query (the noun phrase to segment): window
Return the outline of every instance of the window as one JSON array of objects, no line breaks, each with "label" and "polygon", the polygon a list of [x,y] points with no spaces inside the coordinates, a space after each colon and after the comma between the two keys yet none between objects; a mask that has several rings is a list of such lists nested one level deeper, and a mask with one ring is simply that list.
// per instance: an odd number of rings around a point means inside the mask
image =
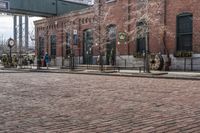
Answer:
[{"label": "window", "polygon": [[51,54],[52,58],[55,58],[56,56],[56,35],[52,35],[50,36],[51,50]]},{"label": "window", "polygon": [[78,45],[78,36],[79,35],[75,34],[73,36],[73,43],[74,45]]},{"label": "window", "polygon": [[177,16],[177,51],[192,51],[192,42],[193,26],[193,18],[192,14],[188,13],[184,13]]},{"label": "window", "polygon": [[91,29],[87,29],[83,31],[83,60],[84,64],[92,64],[93,62],[93,55],[92,51],[93,39],[93,33]]},{"label": "window", "polygon": [[69,57],[70,55],[70,39],[71,41],[70,37],[70,33],[68,31],[66,34],[66,57]]},{"label": "window", "polygon": [[40,57],[44,56],[44,37],[39,37],[39,46],[38,53]]},{"label": "window", "polygon": [[137,47],[137,51],[138,53],[142,53],[145,52],[146,47],[145,32],[146,32],[144,28],[145,28],[144,25],[145,25],[145,21],[141,21],[137,23],[137,41],[136,39]]}]

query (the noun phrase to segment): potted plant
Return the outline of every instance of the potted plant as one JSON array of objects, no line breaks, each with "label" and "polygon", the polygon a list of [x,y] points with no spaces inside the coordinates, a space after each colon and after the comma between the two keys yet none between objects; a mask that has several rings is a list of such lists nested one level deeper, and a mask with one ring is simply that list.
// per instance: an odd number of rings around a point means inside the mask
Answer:
[{"label": "potted plant", "polygon": [[133,57],[136,58],[143,58],[144,57],[143,53],[139,52],[135,52],[137,53],[133,53]]}]

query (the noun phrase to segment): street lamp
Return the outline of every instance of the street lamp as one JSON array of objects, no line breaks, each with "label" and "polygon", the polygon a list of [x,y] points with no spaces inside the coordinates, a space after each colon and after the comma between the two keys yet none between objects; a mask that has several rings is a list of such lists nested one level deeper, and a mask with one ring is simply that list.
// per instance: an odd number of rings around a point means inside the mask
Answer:
[{"label": "street lamp", "polygon": [[88,60],[89,54],[88,56],[89,52],[87,51],[86,50],[87,58],[87,70],[88,68],[88,62],[89,58]]},{"label": "street lamp", "polygon": [[[148,23],[148,19],[145,24],[144,22],[144,26],[145,30],[144,29],[145,33],[145,46],[146,44],[145,49],[145,53],[146,57],[145,55],[146,60],[146,64],[145,62],[146,66],[146,73],[150,73],[149,60],[149,48],[148,39],[149,29],[148,25],[149,27]],[[148,16],[149,10],[148,12],[149,0],[146,0],[146,12]]]},{"label": "street lamp", "polygon": [[145,70],[146,73],[150,73],[149,60],[149,48],[148,39],[148,35],[149,31],[148,33],[149,29],[147,23],[146,23],[144,27],[145,29],[145,67],[146,65]]}]

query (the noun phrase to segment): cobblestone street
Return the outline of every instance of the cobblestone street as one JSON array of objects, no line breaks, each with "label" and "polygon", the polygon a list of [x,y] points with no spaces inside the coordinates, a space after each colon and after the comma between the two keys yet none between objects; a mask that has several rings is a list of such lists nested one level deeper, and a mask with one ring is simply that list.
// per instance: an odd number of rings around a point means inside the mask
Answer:
[{"label": "cobblestone street", "polygon": [[0,73],[0,133],[103,133],[141,133],[160,132],[179,133],[200,132],[200,81],[181,80],[159,79],[140,78],[122,77],[86,75],[46,73]]}]

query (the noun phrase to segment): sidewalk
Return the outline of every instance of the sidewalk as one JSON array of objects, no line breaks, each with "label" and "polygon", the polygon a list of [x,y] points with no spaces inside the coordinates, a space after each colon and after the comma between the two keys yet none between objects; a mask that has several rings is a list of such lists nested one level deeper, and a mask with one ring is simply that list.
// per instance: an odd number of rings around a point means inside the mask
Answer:
[{"label": "sidewalk", "polygon": [[79,74],[95,75],[114,76],[119,76],[130,77],[134,77],[153,78],[160,78],[171,79],[175,79],[194,80],[200,80],[200,72],[187,72],[169,71],[170,72],[162,71],[151,71],[151,73],[145,73],[143,72],[139,73],[139,70],[125,70],[115,71],[107,70],[109,71],[100,72],[99,70],[95,70],[85,69],[84,70],[78,69],[73,70],[73,71],[69,69],[60,69],[60,67],[49,67],[48,69],[45,67],[40,67],[40,69],[36,69],[38,68],[35,66],[31,67],[23,67],[22,69],[20,68],[6,68],[0,67],[1,71],[0,72],[36,72],[55,73],[60,73]]}]

